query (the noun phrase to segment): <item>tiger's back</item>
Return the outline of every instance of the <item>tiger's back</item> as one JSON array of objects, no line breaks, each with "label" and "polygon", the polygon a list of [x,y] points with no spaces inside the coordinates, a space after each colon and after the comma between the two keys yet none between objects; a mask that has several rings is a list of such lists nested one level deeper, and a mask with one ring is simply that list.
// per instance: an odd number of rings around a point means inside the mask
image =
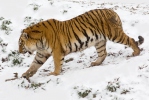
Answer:
[{"label": "tiger's back", "polygon": [[113,10],[107,9],[95,9],[78,16],[70,20],[59,22],[59,26],[58,30],[60,30],[59,35],[64,38],[61,38],[61,43],[65,43],[63,45],[63,47],[66,52],[66,54],[77,51],[83,50],[91,46],[94,46],[103,40],[105,41],[110,40],[114,42],[121,43],[127,45],[128,45],[129,37],[125,34],[124,34],[121,21],[118,15]]},{"label": "tiger's back", "polygon": [[[114,42],[126,45],[132,48],[134,52],[133,53],[134,57],[140,54],[140,50],[138,46],[144,42],[144,38],[140,36],[138,37],[140,41],[136,41],[128,36],[123,32],[122,24],[120,19],[116,12],[112,10],[108,9],[96,9],[87,12],[83,14],[69,20],[65,21],[60,21],[53,19],[48,20],[44,21],[32,26],[25,29],[24,29],[22,34],[26,34],[20,36],[22,37],[27,35],[28,38],[27,38],[22,41],[26,41],[26,45],[28,41],[31,41],[27,44],[34,44],[33,46],[36,46],[36,50],[37,52],[34,60],[31,66],[27,72],[22,75],[31,77],[37,70],[47,59],[51,55],[52,55],[54,60],[55,68],[54,72],[51,73],[51,75],[56,75],[60,74],[60,71],[64,60],[64,56],[72,52],[76,52],[82,50],[91,46],[95,46],[98,56],[97,60],[96,61],[91,63],[92,66],[99,65],[103,62],[107,54],[106,49],[106,44],[107,40],[110,40]],[[26,48],[28,47],[27,45],[23,47],[27,49],[25,50],[31,52],[33,50],[30,50],[32,46],[30,46],[30,49]],[[37,69],[32,70],[34,66],[38,66]],[[20,44],[20,48],[24,46]],[[32,72],[33,74],[31,75],[28,74]],[[34,42],[35,43],[30,43],[30,42]],[[20,52],[24,52],[22,51],[20,50]],[[42,57],[40,56],[43,55]]]}]

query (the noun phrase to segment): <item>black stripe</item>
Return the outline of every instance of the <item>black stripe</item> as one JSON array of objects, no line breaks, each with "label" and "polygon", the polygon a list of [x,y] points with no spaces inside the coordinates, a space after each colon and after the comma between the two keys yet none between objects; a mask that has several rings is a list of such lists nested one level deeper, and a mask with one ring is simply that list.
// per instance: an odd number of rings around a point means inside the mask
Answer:
[{"label": "black stripe", "polygon": [[48,47],[46,48],[48,51],[49,47],[49,40],[46,39],[45,47]]},{"label": "black stripe", "polygon": [[76,43],[74,43],[75,47],[76,47],[76,51],[78,51],[78,47]]},{"label": "black stripe", "polygon": [[94,18],[89,14],[92,12],[87,12],[86,14],[88,15],[86,16],[90,18],[88,19],[90,19],[95,23],[97,22],[94,22]]},{"label": "black stripe", "polygon": [[120,40],[117,42],[123,44],[124,39],[125,41],[125,37],[122,33]]},{"label": "black stripe", "polygon": [[97,12],[102,10],[98,10],[98,11],[95,12],[97,13],[100,20],[101,25],[100,23],[100,25],[102,29],[100,30],[101,32],[99,33],[104,33],[105,35],[104,30],[104,25],[103,27],[104,22],[103,24],[103,18],[102,20],[103,17],[99,14],[102,12],[98,13],[100,12]]},{"label": "black stripe", "polygon": [[[52,41],[53,46],[54,46],[56,40],[56,36],[54,37],[54,35],[56,35],[56,34],[51,34],[53,36],[51,37],[54,40]],[[54,29],[53,25],[47,20],[47,22],[51,27],[54,32],[54,33],[56,33],[55,29]],[[53,47],[54,48],[54,47]]]},{"label": "black stripe", "polygon": [[94,36],[94,31],[93,30],[89,28],[93,36]]},{"label": "black stripe", "polygon": [[125,45],[124,43],[125,39],[125,36],[122,37],[124,37],[121,43]]},{"label": "black stripe", "polygon": [[105,34],[107,33],[102,33],[102,35],[106,41],[106,37]]},{"label": "black stripe", "polygon": [[108,24],[108,32],[110,33],[107,33],[107,36],[109,40],[110,40],[110,39],[112,36],[111,28]]},{"label": "black stripe", "polygon": [[104,51],[106,49],[102,50],[96,53],[100,53]]},{"label": "black stripe", "polygon": [[88,47],[88,43],[90,38],[87,33],[85,29],[84,28],[82,34],[83,32],[83,34],[87,39],[85,46]]},{"label": "black stripe", "polygon": [[34,62],[41,65],[44,63],[40,60],[36,60],[38,59],[35,57],[35,61]]},{"label": "black stripe", "polygon": [[54,22],[55,26],[58,26],[56,24],[56,20],[55,19],[51,20]]},{"label": "black stripe", "polygon": [[93,40],[93,38],[91,38],[91,43]]},{"label": "black stripe", "polygon": [[67,21],[66,28],[66,32],[69,38],[72,38],[70,34],[69,28],[70,24],[70,21]]},{"label": "black stripe", "polygon": [[113,33],[114,36],[112,40],[113,41],[115,41],[118,36],[117,37],[117,33],[116,31],[114,35]]},{"label": "black stripe", "polygon": [[50,55],[44,57],[47,59],[48,59]]},{"label": "black stripe", "polygon": [[84,41],[83,43],[77,34],[76,34],[71,24],[71,28],[74,35],[76,39],[79,43],[80,44],[80,48],[82,48],[82,47],[84,43]]},{"label": "black stripe", "polygon": [[105,55],[104,53],[103,55],[99,56],[98,54],[98,57],[101,57]]},{"label": "black stripe", "polygon": [[96,32],[95,33],[96,40],[98,40],[98,36]]},{"label": "black stripe", "polygon": [[[67,35],[68,33],[67,37],[68,35],[68,40],[69,44],[68,45],[70,52],[72,52],[72,46],[70,38],[72,37],[70,32],[71,30],[71,28],[68,28],[67,32],[68,30]],[[69,26],[67,27],[72,27],[72,25],[71,21],[68,21],[68,23],[66,27]]]},{"label": "black stripe", "polygon": [[69,38],[68,37],[69,45],[68,46],[70,50],[71,53],[72,51],[72,45]]},{"label": "black stripe", "polygon": [[129,44],[128,43],[128,39],[129,40],[127,36],[126,39],[127,37],[125,45]]},{"label": "black stripe", "polygon": [[48,30],[47,26],[43,23],[45,22],[42,22],[43,26],[47,28]]},{"label": "black stripe", "polygon": [[41,25],[38,23],[37,22],[36,27],[39,27]]},{"label": "black stripe", "polygon": [[[91,12],[96,17],[97,20],[95,22],[98,25],[99,22],[98,22],[99,21],[99,17],[98,16],[97,17],[95,13],[96,11],[93,10]],[[98,22],[98,23],[97,22]]]},{"label": "black stripe", "polygon": [[77,26],[76,21],[78,24],[78,20],[74,21],[74,24],[76,28],[80,31],[80,28],[78,27],[79,23]]},{"label": "black stripe", "polygon": [[56,40],[57,36],[57,30],[55,29],[54,28],[53,22],[54,23],[56,28],[56,23],[54,19],[51,21],[53,21],[52,25],[48,20],[46,21],[48,22],[50,26],[52,26],[52,28],[54,32],[54,34],[52,34],[52,38],[53,40],[52,42],[53,46],[53,50],[55,48],[55,44],[57,39]]},{"label": "black stripe", "polygon": [[[80,16],[82,20],[77,21],[82,24],[79,25],[81,26],[82,25],[86,28],[87,28],[86,24],[85,23],[83,23],[87,21],[83,19],[83,16]],[[82,23],[82,21],[83,21],[83,22]]]},{"label": "black stripe", "polygon": [[[71,33],[70,35],[71,28],[66,28],[68,29],[67,32],[68,35],[65,37],[69,37],[67,39],[69,44],[68,45],[70,52],[72,52],[72,46],[70,38],[71,38]],[[68,27],[72,26],[70,21],[69,20],[67,25],[69,26]],[[61,27],[61,26],[60,25],[60,27]],[[67,27],[67,26],[66,26],[66,27]]]},{"label": "black stripe", "polygon": [[54,33],[56,32],[52,24],[47,20],[47,22],[51,27],[53,29]]},{"label": "black stripe", "polygon": [[63,61],[65,59],[63,58],[60,60]]},{"label": "black stripe", "polygon": [[[96,18],[96,21],[95,18],[94,19],[92,15],[94,15],[96,17],[93,12],[87,13],[88,16],[90,19],[92,19],[93,22],[95,25],[93,25],[93,27],[98,29],[96,26],[98,26],[98,23],[97,22],[98,22],[98,18]],[[90,14],[90,13],[92,13]],[[91,14],[92,14],[92,15]],[[95,25],[96,25],[96,26]]]},{"label": "black stripe", "polygon": [[40,58],[44,58],[45,56],[38,52],[37,51],[37,56]]},{"label": "black stripe", "polygon": [[120,35],[122,36],[118,36],[120,37],[118,42],[117,40],[117,43],[120,43],[122,39],[123,35]]},{"label": "black stripe", "polygon": [[130,41],[128,40],[131,38],[127,37],[127,45],[130,45]]},{"label": "black stripe", "polygon": [[[114,15],[115,13],[111,10],[107,10],[105,11],[107,18],[109,18]],[[111,14],[112,12],[112,15]]]},{"label": "black stripe", "polygon": [[83,46],[84,44],[84,41],[83,43],[75,33],[75,36],[78,41],[80,45],[80,49],[79,47],[80,50]]},{"label": "black stripe", "polygon": [[105,44],[101,46],[96,48],[97,49],[99,49],[105,46]]},{"label": "black stripe", "polygon": [[[99,33],[103,33],[101,30],[103,30],[103,23],[102,18],[98,12],[98,9],[97,9],[93,11],[92,10],[92,14],[96,17],[97,20],[95,20],[96,22],[97,27],[98,26],[96,30],[98,30]],[[102,29],[100,29],[99,25],[100,26],[101,26]],[[96,14],[95,15],[95,13],[96,13]],[[97,15],[98,15],[98,16],[97,17]],[[98,23],[97,24],[97,22],[98,22]]]},{"label": "black stripe", "polygon": [[31,31],[35,33],[40,33],[40,31],[36,30]]},{"label": "black stripe", "polygon": [[83,43],[74,31],[74,35],[75,37],[78,41],[80,45],[80,49],[83,47],[84,43],[84,41]]},{"label": "black stripe", "polygon": [[33,26],[28,27],[31,29],[33,29]]},{"label": "black stripe", "polygon": [[[103,23],[103,21],[105,17],[105,16],[102,10],[99,10],[100,11],[100,13],[102,16],[99,17],[101,18],[101,22],[102,22],[101,26],[102,26],[102,34],[105,34],[105,28],[104,28],[104,25],[105,23]],[[105,21],[106,22],[106,21]]]},{"label": "black stripe", "polygon": [[40,41],[42,45],[42,48],[45,48],[43,41],[43,37],[41,37]]},{"label": "black stripe", "polygon": [[[83,22],[86,22],[86,18],[84,16],[80,15],[81,18]],[[80,22],[81,22],[81,21],[80,20]]]},{"label": "black stripe", "polygon": [[103,18],[107,18],[106,17],[104,13],[106,11],[100,10],[99,10]]},{"label": "black stripe", "polygon": [[[89,20],[91,19],[87,17],[90,17],[88,16],[84,16],[84,18],[85,18],[87,23],[92,27],[95,28],[95,24],[94,26]],[[83,24],[84,26],[84,23]]]},{"label": "black stripe", "polygon": [[65,37],[66,35],[66,31],[65,33],[66,27],[66,22],[67,21],[63,22],[61,26],[62,31],[62,35],[63,33]]},{"label": "black stripe", "polygon": [[[87,27],[82,21],[78,21],[81,22],[81,25],[80,26],[83,31],[82,32],[83,34],[86,38],[87,39],[86,44],[85,46],[88,47],[88,42],[90,39],[90,38],[87,33],[85,29],[81,26],[82,25],[86,27]],[[75,22],[75,24],[79,31],[81,31],[79,28],[76,24]],[[93,34],[94,34],[92,29],[89,28],[92,33]],[[78,22],[77,18],[76,21]],[[82,19],[83,19],[83,18],[82,17]]]}]

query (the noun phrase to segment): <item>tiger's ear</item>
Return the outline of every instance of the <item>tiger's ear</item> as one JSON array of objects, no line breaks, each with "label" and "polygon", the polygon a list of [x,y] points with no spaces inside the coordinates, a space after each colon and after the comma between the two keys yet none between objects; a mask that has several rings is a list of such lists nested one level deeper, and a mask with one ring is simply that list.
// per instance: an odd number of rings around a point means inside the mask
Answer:
[{"label": "tiger's ear", "polygon": [[22,37],[21,35],[22,40],[27,40],[29,37],[27,33],[22,33]]},{"label": "tiger's ear", "polygon": [[27,40],[29,37],[27,32],[28,31],[24,29],[23,31],[22,29],[22,39]]},{"label": "tiger's ear", "polygon": [[31,31],[28,29],[23,29],[22,33],[29,33]]}]

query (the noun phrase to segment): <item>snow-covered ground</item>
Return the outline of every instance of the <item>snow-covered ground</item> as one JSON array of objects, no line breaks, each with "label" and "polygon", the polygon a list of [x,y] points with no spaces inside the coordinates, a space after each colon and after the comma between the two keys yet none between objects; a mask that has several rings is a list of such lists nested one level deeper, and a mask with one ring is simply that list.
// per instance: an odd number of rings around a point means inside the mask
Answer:
[{"label": "snow-covered ground", "polygon": [[[149,100],[149,44],[149,0],[126,0],[122,2],[118,0],[56,0],[0,0],[0,100]],[[53,61],[52,57],[42,66],[34,76],[30,78],[30,84],[26,79],[20,78],[14,80],[8,81],[4,81],[14,77],[14,73],[18,73],[18,78],[27,70],[33,59],[35,55],[24,54],[26,55],[19,54],[15,51],[18,50],[18,40],[22,29],[34,22],[35,23],[39,21],[48,19],[53,18],[60,20],[66,20],[72,18],[89,10],[97,8],[110,8],[117,12],[122,20],[125,33],[137,40],[139,35],[143,36],[145,40],[143,44],[140,47],[142,51],[140,55],[136,57],[129,57],[133,51],[129,48],[127,48],[123,45],[117,44],[109,41],[107,44],[107,50],[108,54],[105,60],[101,66],[90,67],[90,63],[96,59],[97,55],[94,47],[89,48],[81,52],[74,53],[70,54],[65,57],[65,62],[63,65],[61,75],[57,76],[47,76],[54,68]]]}]

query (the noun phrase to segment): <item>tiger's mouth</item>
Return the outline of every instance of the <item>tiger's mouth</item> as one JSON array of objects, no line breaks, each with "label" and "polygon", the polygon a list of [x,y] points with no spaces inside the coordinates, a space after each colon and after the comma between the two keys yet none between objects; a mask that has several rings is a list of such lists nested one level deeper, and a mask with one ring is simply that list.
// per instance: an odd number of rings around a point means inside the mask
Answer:
[{"label": "tiger's mouth", "polygon": [[28,51],[27,51],[31,56],[32,52]]},{"label": "tiger's mouth", "polygon": [[23,54],[28,53],[31,55],[33,52],[25,49],[24,47],[23,50],[22,54],[23,52]]},{"label": "tiger's mouth", "polygon": [[23,49],[21,53],[24,54],[29,53],[30,55],[33,54],[33,51],[29,50],[24,47],[23,48]]}]

